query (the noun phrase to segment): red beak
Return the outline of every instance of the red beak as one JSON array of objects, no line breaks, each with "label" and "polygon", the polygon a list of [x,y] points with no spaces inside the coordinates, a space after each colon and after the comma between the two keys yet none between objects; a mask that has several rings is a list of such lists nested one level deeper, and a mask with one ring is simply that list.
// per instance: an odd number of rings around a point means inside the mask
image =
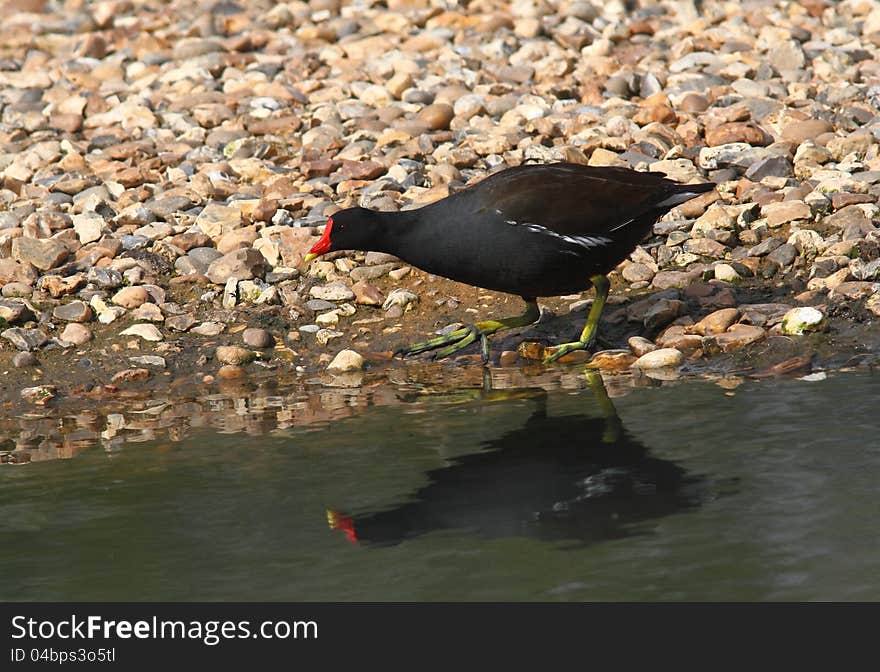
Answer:
[{"label": "red beak", "polygon": [[309,253],[305,256],[304,261],[308,262],[319,256],[324,254],[330,251],[331,245],[330,237],[333,224],[333,220],[331,216],[328,220],[323,233],[319,241],[310,249]]}]

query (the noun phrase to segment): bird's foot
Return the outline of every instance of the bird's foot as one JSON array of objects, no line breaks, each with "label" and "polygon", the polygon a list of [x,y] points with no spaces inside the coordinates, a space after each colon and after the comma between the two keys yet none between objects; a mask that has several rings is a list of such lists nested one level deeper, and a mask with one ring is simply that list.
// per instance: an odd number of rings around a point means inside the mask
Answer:
[{"label": "bird's foot", "polygon": [[483,359],[484,363],[488,361],[488,336],[490,332],[485,331],[477,325],[470,325],[453,331],[445,335],[430,340],[397,350],[396,353],[406,357],[430,351],[436,351],[431,354],[433,359],[445,358],[469,346],[479,338],[481,342]]},{"label": "bird's foot", "polygon": [[553,347],[551,352],[543,359],[543,364],[547,365],[555,362],[565,355],[578,350],[591,350],[596,341],[595,337],[588,340],[566,343]]}]

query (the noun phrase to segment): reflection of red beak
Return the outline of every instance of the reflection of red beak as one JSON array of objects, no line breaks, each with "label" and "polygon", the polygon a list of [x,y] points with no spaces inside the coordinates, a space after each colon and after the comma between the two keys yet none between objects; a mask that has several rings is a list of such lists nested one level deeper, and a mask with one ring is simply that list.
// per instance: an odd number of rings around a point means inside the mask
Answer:
[{"label": "reflection of red beak", "polygon": [[341,530],[349,541],[355,544],[359,543],[355,532],[353,519],[350,517],[333,510],[327,509],[327,518],[330,528],[334,530]]},{"label": "reflection of red beak", "polygon": [[333,222],[332,216],[328,220],[323,233],[319,241],[310,249],[309,253],[305,256],[304,261],[309,262],[315,258],[330,251],[331,243],[330,239]]}]

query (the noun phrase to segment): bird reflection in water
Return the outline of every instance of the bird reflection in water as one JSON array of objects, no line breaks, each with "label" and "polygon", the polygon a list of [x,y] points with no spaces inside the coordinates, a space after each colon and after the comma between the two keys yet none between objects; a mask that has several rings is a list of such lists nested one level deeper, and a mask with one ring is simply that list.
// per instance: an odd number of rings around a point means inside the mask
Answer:
[{"label": "bird reflection in water", "polygon": [[524,426],[483,443],[481,451],[454,458],[448,466],[427,472],[431,483],[416,492],[411,501],[391,509],[351,516],[329,509],[327,514],[330,527],[343,533],[354,544],[391,545],[435,531],[452,530],[471,532],[485,538],[527,536],[544,540],[589,543],[647,532],[644,522],[699,506],[708,496],[707,480],[689,474],[677,463],[650,455],[647,447],[626,432],[598,374],[586,374],[602,415],[594,418],[586,414],[551,416],[546,411],[547,393],[540,389],[532,398],[536,406]]}]

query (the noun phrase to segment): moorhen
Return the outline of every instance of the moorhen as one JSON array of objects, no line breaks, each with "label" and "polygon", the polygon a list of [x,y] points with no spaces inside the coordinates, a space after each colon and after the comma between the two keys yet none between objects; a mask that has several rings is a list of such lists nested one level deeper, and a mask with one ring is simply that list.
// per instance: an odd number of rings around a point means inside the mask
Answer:
[{"label": "moorhen", "polygon": [[488,336],[500,330],[530,325],[541,317],[535,297],[566,295],[595,287],[596,297],[579,340],[558,346],[544,361],[549,363],[574,350],[589,349],[595,341],[598,323],[611,284],[605,275],[630,254],[652,228],[657,219],[677,205],[716,187],[712,183],[680,184],[660,174],[615,167],[591,167],[578,164],[558,163],[542,165],[523,165],[502,170],[446,198],[417,209],[395,212],[379,212],[357,207],[339,211],[329,218],[322,236],[305,257],[306,262],[328,252],[340,250],[366,250],[389,253],[424,271],[482,288],[519,295],[526,303],[526,311],[520,316],[480,322],[399,351],[406,356],[436,349],[435,357],[445,357],[481,339],[484,362],[488,360]]}]

